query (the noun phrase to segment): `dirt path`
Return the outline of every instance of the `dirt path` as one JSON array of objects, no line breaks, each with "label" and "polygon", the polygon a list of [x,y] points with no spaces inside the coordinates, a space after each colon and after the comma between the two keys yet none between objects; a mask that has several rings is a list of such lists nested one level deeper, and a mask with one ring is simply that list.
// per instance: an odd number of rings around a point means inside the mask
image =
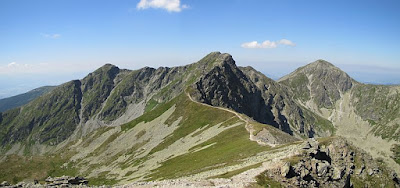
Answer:
[{"label": "dirt path", "polygon": [[[124,188],[137,187],[143,188],[158,187],[170,188],[191,187],[211,188],[214,187],[234,188],[239,187],[249,187],[251,184],[256,182],[255,177],[259,174],[263,172],[268,169],[276,167],[276,165],[282,163],[281,160],[284,158],[300,154],[300,150],[298,144],[294,144],[283,148],[279,148],[274,150],[262,152],[254,156],[244,159],[242,163],[230,166],[224,166],[224,167],[203,172],[186,177],[175,179],[157,181],[141,182],[136,182],[118,187]],[[214,176],[243,168],[255,164],[260,164],[260,166],[245,171],[239,174],[235,175],[230,178],[215,178],[207,179]]]},{"label": "dirt path", "polygon": [[[260,145],[267,145],[273,147],[275,147],[280,144],[265,142],[257,138],[253,133],[255,131],[254,129],[251,125],[251,120],[249,120],[249,118],[244,117],[239,113],[233,110],[222,107],[213,106],[208,104],[203,103],[196,101],[192,98],[188,92],[185,92],[185,93],[192,102],[205,106],[209,107],[226,111],[232,113],[241,120],[245,122],[246,123],[245,126],[246,129],[249,133],[249,139],[256,142]],[[265,128],[264,131],[267,131]]]},{"label": "dirt path", "polygon": [[207,104],[196,101],[191,97],[189,93],[185,92],[185,93],[189,98],[191,101],[196,103],[202,105],[209,107],[218,109],[226,111],[234,114],[235,115],[241,120],[245,122],[246,122],[246,127],[249,123],[250,125],[249,120],[246,119],[242,117],[239,113],[229,109],[221,107],[218,107]]}]

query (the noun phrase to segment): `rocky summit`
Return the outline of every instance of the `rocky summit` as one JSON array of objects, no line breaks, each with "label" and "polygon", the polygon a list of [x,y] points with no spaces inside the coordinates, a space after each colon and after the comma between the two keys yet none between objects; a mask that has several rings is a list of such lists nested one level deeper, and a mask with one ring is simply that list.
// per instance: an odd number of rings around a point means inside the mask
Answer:
[{"label": "rocky summit", "polygon": [[110,64],[104,65],[80,80],[74,80],[31,96],[26,102],[0,113],[0,178],[1,186],[21,187],[62,186],[181,187],[338,187],[399,187],[400,157],[399,130],[400,118],[400,86],[373,85],[360,83],[332,64],[323,60],[318,60],[295,70],[277,81],[273,80],[251,67],[238,67],[233,57],[228,53],[212,52],[197,62],[183,66],[154,68],[146,67],[136,70],[126,70]]}]

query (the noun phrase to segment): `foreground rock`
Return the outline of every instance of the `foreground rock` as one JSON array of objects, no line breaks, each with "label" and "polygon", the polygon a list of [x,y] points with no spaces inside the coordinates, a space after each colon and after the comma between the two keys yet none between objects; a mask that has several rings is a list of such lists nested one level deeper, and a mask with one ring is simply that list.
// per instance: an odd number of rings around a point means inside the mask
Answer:
[{"label": "foreground rock", "polygon": [[257,178],[264,184],[271,185],[271,182],[279,183],[285,187],[358,187],[400,187],[398,178],[396,173],[388,169],[378,161],[374,160],[367,154],[354,148],[342,139],[332,139],[321,144],[314,139],[310,139],[302,145],[303,153],[301,155],[287,159],[275,168],[266,171]]},{"label": "foreground rock", "polygon": [[36,180],[32,183],[20,182],[16,185],[12,185],[5,181],[0,184],[0,187],[14,188],[21,187],[27,188],[34,187],[40,188],[44,187],[48,188],[55,187],[87,187],[88,182],[89,181],[82,177],[80,177],[60,176],[62,177],[53,177],[55,178],[49,177],[45,179],[46,183],[44,184],[39,184],[37,180]]}]

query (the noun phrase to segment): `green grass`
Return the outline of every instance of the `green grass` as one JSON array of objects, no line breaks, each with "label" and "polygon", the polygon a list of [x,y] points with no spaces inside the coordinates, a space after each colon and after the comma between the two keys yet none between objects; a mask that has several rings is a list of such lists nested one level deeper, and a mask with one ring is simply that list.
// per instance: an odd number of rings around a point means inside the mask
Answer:
[{"label": "green grass", "polygon": [[156,101],[152,98],[147,102],[144,112],[148,112],[152,110],[153,109],[158,105],[158,102]]},{"label": "green grass", "polygon": [[395,161],[396,163],[400,164],[400,145],[398,144],[394,144],[391,149],[392,153],[393,151],[393,155],[392,157]]},{"label": "green grass", "polygon": [[110,178],[110,174],[109,176],[110,171],[106,171],[101,173],[96,177],[90,178],[88,179],[89,185],[97,186],[106,185],[114,185],[118,183],[118,181],[114,178]]},{"label": "green grass", "polygon": [[173,106],[176,102],[178,98],[176,98],[166,103],[158,105],[156,108],[148,112],[143,114],[143,115],[128,123],[121,125],[122,132],[130,129],[137,125],[138,123],[143,122],[149,122],[160,116],[166,111]]},{"label": "green grass", "polygon": [[150,154],[164,149],[179,139],[186,136],[200,128],[201,128],[207,125],[213,126],[235,116],[235,115],[229,112],[209,107],[199,104],[192,102],[186,95],[182,94],[176,98],[176,110],[172,115],[166,122],[170,124],[176,120],[180,117],[184,120],[180,123],[179,127],[160,144],[151,151]]},{"label": "green grass", "polygon": [[179,156],[163,162],[161,167],[153,171],[153,174],[150,175],[151,179],[166,179],[179,177],[197,173],[206,170],[210,170],[217,167],[215,166],[222,165],[227,166],[240,163],[240,160],[254,155],[260,152],[271,149],[267,146],[261,146],[256,143],[249,140],[248,137],[248,133],[244,126],[238,126],[224,131],[215,137],[201,144],[201,147],[215,143],[217,143],[209,147],[200,151]]},{"label": "green grass", "polygon": [[40,156],[35,156],[27,157],[15,155],[8,155],[4,161],[0,162],[0,182],[5,181],[15,184],[23,180],[29,179],[32,180],[43,180],[49,176],[53,176],[52,177],[65,175],[74,176],[78,174],[77,169],[70,163],[64,167],[63,164],[68,161],[69,156],[54,155]]},{"label": "green grass", "polygon": [[297,156],[292,156],[288,158],[283,159],[283,161],[288,162],[289,162],[291,166],[295,165],[300,162],[300,160],[304,158],[304,157],[300,155],[295,155]]},{"label": "green grass", "polygon": [[[258,185],[266,188],[279,188],[283,187],[280,183],[276,181],[267,175],[266,174],[265,172],[262,173],[256,176],[256,180]],[[256,187],[258,186],[253,186]]]},{"label": "green grass", "polygon": [[262,163],[259,163],[252,165],[244,167],[244,168],[239,169],[231,171],[215,176],[210,177],[207,179],[220,178],[230,178],[241,173],[246,171],[252,169],[260,167]]}]

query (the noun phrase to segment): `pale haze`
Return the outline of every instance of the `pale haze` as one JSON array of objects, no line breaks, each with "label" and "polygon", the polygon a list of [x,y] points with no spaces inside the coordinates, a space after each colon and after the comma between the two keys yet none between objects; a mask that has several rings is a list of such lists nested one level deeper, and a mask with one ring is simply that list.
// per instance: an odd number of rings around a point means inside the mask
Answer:
[{"label": "pale haze", "polygon": [[250,1],[238,0],[123,0],[119,1],[91,0],[84,1],[72,0],[53,1],[49,0],[30,1],[1,0],[0,8],[0,98],[16,95],[44,85],[57,85],[73,79],[80,79],[104,64],[109,63],[128,69],[136,69],[146,66],[154,67],[183,65],[197,61],[210,52],[217,51],[230,53],[240,66],[252,66],[273,79],[277,79],[301,66],[319,59],[324,59],[339,67],[360,82],[383,84],[400,84],[400,21],[400,2],[395,0],[370,1],[276,1],[254,0]]}]

